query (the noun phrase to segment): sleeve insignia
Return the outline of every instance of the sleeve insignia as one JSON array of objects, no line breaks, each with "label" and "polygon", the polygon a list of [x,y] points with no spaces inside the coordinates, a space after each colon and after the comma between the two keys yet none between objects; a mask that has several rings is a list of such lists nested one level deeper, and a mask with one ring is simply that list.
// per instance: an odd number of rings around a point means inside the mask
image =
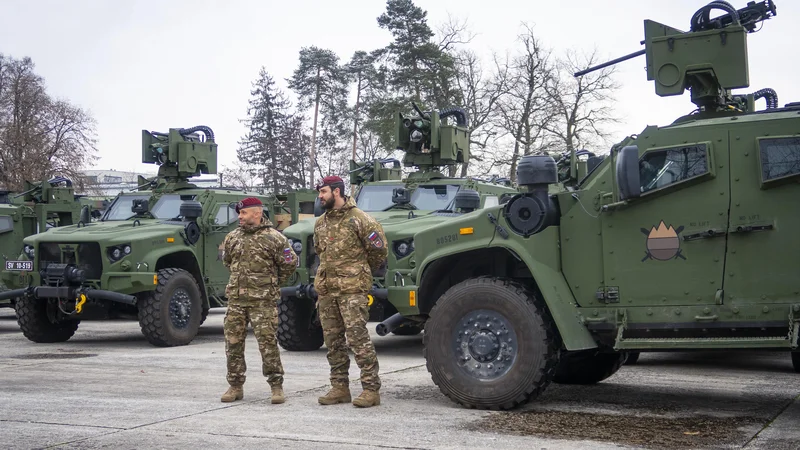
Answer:
[{"label": "sleeve insignia", "polygon": [[368,238],[373,246],[377,248],[383,248],[384,244],[381,238],[378,234],[377,232],[373,231],[368,236]]},{"label": "sleeve insignia", "polygon": [[293,258],[292,251],[289,247],[288,247],[283,250],[284,257],[284,261],[288,263],[291,263]]}]

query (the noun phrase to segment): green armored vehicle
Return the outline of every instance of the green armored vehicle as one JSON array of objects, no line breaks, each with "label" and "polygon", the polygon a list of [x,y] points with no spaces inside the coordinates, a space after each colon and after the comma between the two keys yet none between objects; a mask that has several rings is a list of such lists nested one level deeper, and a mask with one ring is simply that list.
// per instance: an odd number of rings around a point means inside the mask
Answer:
[{"label": "green armored vehicle", "polygon": [[[424,355],[433,380],[447,397],[466,407],[508,410],[537,397],[550,383],[595,384],[614,374],[626,360],[627,352],[750,349],[779,349],[791,354],[794,369],[800,372],[800,282],[799,278],[800,216],[796,206],[800,190],[800,102],[779,107],[776,92],[767,88],[748,94],[733,94],[732,89],[749,87],[746,37],[761,22],[777,14],[773,1],[752,2],[738,11],[718,1],[694,14],[690,31],[684,32],[650,20],[644,20],[645,49],[615,62],[645,53],[648,79],[655,81],[657,96],[682,95],[687,88],[698,110],[665,126],[649,126],[612,147],[610,154],[573,186],[549,192],[559,181],[555,161],[549,156],[525,156],[517,171],[521,193],[504,203],[427,227],[415,227],[413,221],[392,239],[414,243],[414,250],[402,260],[389,259],[386,277],[389,300],[404,317],[425,320]],[[710,9],[724,9],[722,16],[710,19]],[[764,98],[767,108],[756,111],[755,102]]]},{"label": "green armored vehicle", "polygon": [[87,309],[103,308],[109,316],[137,316],[144,335],[151,344],[158,346],[185,345],[192,341],[210,308],[225,306],[224,291],[230,275],[221,259],[221,245],[226,234],[238,226],[237,203],[245,197],[256,196],[264,203],[264,215],[273,215],[274,209],[289,210],[296,218],[304,208],[313,211],[315,195],[311,193],[290,193],[288,203],[279,203],[274,197],[224,188],[198,188],[190,182],[190,177],[217,172],[217,147],[212,130],[204,125],[185,129],[170,129],[168,133],[142,131],[142,162],[160,165],[157,177],[142,184],[136,191],[119,194],[99,221],[58,228],[24,239],[25,260],[12,262],[30,279],[28,287],[1,294],[0,298],[17,296],[16,310],[20,327],[27,338],[35,342],[60,342],[68,340],[75,332]]},{"label": "green armored vehicle", "polygon": [[[88,222],[92,211],[89,205],[83,205],[75,199],[74,189],[70,180],[62,177],[57,177],[37,184],[26,182],[24,191],[17,194],[3,190],[0,194],[0,256],[4,262],[0,270],[0,296],[4,291],[17,289],[28,285],[27,276],[18,270],[30,270],[30,262],[25,262],[18,266],[15,262],[23,252],[23,238],[56,227],[75,224],[81,221]],[[0,299],[0,306],[13,306],[15,297]]]},{"label": "green armored vehicle", "polygon": [[[507,179],[482,180],[471,178],[451,178],[444,175],[439,169],[469,161],[469,135],[467,114],[460,108],[448,108],[441,111],[423,112],[414,104],[417,116],[406,117],[400,112],[396,117],[396,136],[397,148],[404,151],[403,166],[417,168],[402,180],[400,161],[388,159],[362,163],[351,162],[351,184],[358,185],[352,194],[359,208],[373,216],[381,223],[389,239],[393,228],[401,228],[407,223],[425,218],[432,224],[450,218],[445,214],[429,217],[434,212],[450,213],[462,207],[461,203],[473,209],[499,204],[503,195],[510,196],[518,192]],[[314,279],[319,260],[314,250],[313,242],[314,218],[290,226],[284,230],[299,258],[297,272],[281,290],[279,305],[280,324],[277,336],[280,345],[285,349],[295,351],[317,350],[323,343],[322,330],[315,307],[317,294],[314,288]],[[380,272],[374,274],[374,285],[370,295],[370,321],[382,321],[393,316],[398,311],[387,301],[384,274]],[[405,326],[395,330],[395,334],[415,334],[420,332],[421,327]],[[409,252],[414,249],[399,242],[397,247],[389,251]],[[449,118],[455,118],[455,124],[446,123]]]}]

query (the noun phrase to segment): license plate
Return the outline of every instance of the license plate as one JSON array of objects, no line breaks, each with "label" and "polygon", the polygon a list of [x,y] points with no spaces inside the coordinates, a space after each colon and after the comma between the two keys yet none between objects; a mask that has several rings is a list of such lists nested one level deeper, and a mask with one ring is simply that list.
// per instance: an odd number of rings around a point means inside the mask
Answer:
[{"label": "license plate", "polygon": [[33,266],[32,261],[5,261],[5,270],[10,271],[33,271]]}]

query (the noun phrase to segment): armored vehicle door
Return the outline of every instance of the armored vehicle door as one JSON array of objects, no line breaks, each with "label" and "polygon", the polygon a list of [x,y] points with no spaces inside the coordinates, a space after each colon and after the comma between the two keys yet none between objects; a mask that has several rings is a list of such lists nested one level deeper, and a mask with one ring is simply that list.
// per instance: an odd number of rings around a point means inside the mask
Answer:
[{"label": "armored vehicle door", "polygon": [[797,253],[800,248],[800,213],[797,208],[800,196],[800,137],[796,134],[798,122],[796,113],[785,113],[796,116],[780,120],[774,118],[739,124],[731,133],[731,213],[724,284],[725,301],[732,304],[741,303],[766,302],[771,303],[796,301],[800,287],[797,277],[800,272],[800,259]]},{"label": "armored vehicle door", "polygon": [[208,235],[205,240],[206,244],[204,255],[204,273],[208,280],[207,285],[212,288],[220,297],[224,296],[225,287],[229,278],[229,271],[225,267],[222,260],[222,244],[224,239],[227,234],[238,226],[238,215],[235,210],[235,203],[223,202],[218,202],[212,210],[211,221]]},{"label": "armored vehicle door", "polygon": [[729,150],[727,132],[717,128],[709,129],[687,125],[668,129],[648,128],[637,140],[639,151],[638,172],[640,196],[630,199],[629,205],[601,213],[604,272],[604,288],[597,295],[612,305],[641,306],[714,304],[722,287],[729,205]]}]

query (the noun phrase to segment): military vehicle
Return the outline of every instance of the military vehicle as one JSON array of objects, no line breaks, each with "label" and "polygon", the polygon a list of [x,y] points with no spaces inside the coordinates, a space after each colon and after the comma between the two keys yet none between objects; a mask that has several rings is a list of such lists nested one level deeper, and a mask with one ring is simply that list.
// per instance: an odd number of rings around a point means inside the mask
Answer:
[{"label": "military vehicle", "polygon": [[[737,10],[724,2],[713,2],[693,14],[689,32],[645,19],[643,50],[600,66],[646,54],[647,79],[654,81],[657,96],[682,95],[687,88],[697,109],[665,126],[650,126],[613,146],[608,156],[573,186],[549,192],[560,181],[554,158],[542,155],[524,157],[517,170],[520,193],[501,205],[478,210],[428,227],[416,227],[412,221],[392,239],[414,243],[414,250],[402,259],[389,259],[386,276],[389,300],[404,317],[425,319],[424,352],[427,368],[443,394],[462,406],[485,409],[510,409],[535,399],[552,382],[567,384],[595,384],[613,375],[626,360],[626,352],[749,349],[783,350],[790,354],[795,371],[800,372],[800,282],[797,278],[800,216],[794,207],[800,188],[800,102],[779,106],[776,92],[770,88],[737,95],[731,90],[750,87],[746,38],[761,23],[777,14],[774,2],[765,0]],[[755,102],[764,98],[767,108],[757,111]],[[711,19],[712,9],[722,9],[723,15]]]},{"label": "military vehicle", "polygon": [[[118,194],[99,221],[58,228],[24,239],[25,260],[11,262],[29,281],[25,288],[0,294],[0,298],[18,298],[16,310],[20,327],[27,338],[35,342],[61,342],[70,339],[88,310],[100,308],[110,317],[137,317],[146,340],[156,346],[185,345],[192,341],[210,308],[226,306],[224,294],[229,274],[222,261],[220,248],[224,237],[239,224],[235,205],[245,197],[256,196],[264,203],[264,214],[269,217],[274,198],[229,188],[199,188],[190,182],[193,176],[217,172],[217,147],[212,129],[203,125],[187,129],[175,128],[165,133],[142,130],[142,162],[159,165],[157,177],[143,182],[135,191]],[[290,193],[290,202],[280,207],[299,217],[303,209],[313,209],[315,194]]]},{"label": "military vehicle", "polygon": [[[376,218],[383,226],[388,238],[392,227],[402,228],[404,223],[429,218],[428,223],[449,219],[445,212],[452,212],[464,202],[468,205],[477,202],[476,208],[497,205],[503,195],[511,195],[518,192],[508,179],[483,180],[471,178],[454,178],[446,176],[440,169],[469,161],[469,135],[467,114],[463,109],[454,107],[436,111],[423,111],[413,103],[417,115],[408,117],[399,111],[396,117],[396,148],[404,152],[403,166],[416,168],[403,179],[399,160],[383,159],[366,162],[350,162],[350,183],[357,186],[352,194],[359,208]],[[291,239],[294,251],[300,256],[297,272],[281,290],[278,341],[284,349],[294,351],[307,351],[319,349],[323,343],[322,331],[315,306],[317,294],[314,288],[314,280],[319,261],[313,246],[313,234],[315,219],[309,219],[285,228],[284,235]],[[387,301],[383,273],[373,273],[374,285],[370,295],[370,321],[382,321],[398,312]],[[420,332],[420,327],[404,326],[395,330],[395,334],[415,334]],[[411,248],[399,244],[393,251],[408,252]],[[438,211],[435,219],[427,217]]]},{"label": "military vehicle", "polygon": [[[0,195],[0,255],[3,260],[3,265],[0,269],[0,292],[17,289],[28,285],[25,277],[20,278],[13,263],[23,252],[23,239],[30,235],[45,231],[51,228],[75,224],[82,220],[88,222],[92,211],[89,205],[83,205],[75,200],[74,189],[70,180],[63,177],[58,177],[38,183],[25,182],[24,190],[20,193],[4,191]],[[0,300],[0,306],[13,306],[14,297]]]}]

